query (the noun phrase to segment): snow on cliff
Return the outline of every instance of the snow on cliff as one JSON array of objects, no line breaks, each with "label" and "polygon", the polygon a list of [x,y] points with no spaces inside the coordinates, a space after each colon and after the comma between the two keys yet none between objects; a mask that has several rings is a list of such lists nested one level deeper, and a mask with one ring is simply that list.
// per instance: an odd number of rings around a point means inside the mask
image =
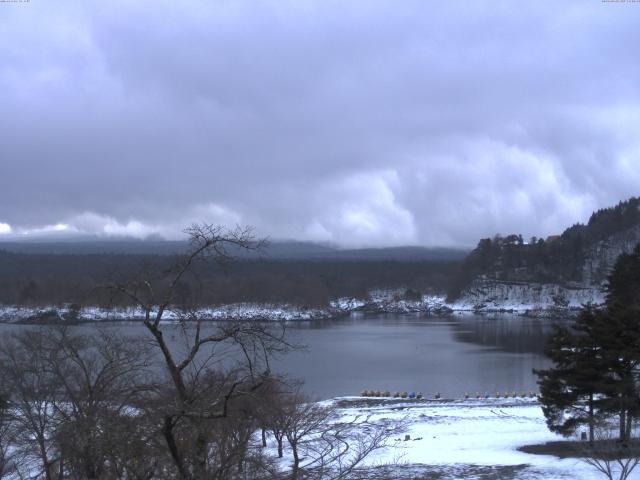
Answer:
[{"label": "snow on cliff", "polygon": [[503,282],[484,279],[478,279],[465,289],[460,299],[450,306],[453,310],[494,311],[535,312],[547,311],[552,312],[568,311],[580,308],[583,304],[590,303],[598,304],[604,302],[604,296],[600,287],[576,285],[572,286],[563,286],[556,284],[543,283]]},{"label": "snow on cliff", "polygon": [[586,303],[601,304],[604,300],[604,289],[607,277],[619,255],[631,252],[640,240],[640,225],[614,234],[597,242],[586,249],[581,270],[583,281],[564,284],[527,282],[501,281],[482,276],[477,278],[463,290],[459,298],[451,308],[455,310],[535,312],[559,313],[577,309]]}]

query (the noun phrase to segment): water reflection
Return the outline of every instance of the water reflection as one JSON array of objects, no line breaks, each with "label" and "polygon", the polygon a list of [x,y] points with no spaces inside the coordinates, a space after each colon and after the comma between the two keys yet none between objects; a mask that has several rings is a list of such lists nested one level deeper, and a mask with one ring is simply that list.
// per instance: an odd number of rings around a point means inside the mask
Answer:
[{"label": "water reflection", "polygon": [[553,328],[553,324],[562,320],[531,318],[505,313],[486,315],[481,315],[465,313],[446,316],[428,316],[422,313],[402,314],[366,314],[358,312],[338,319],[331,319],[297,322],[289,324],[290,331],[344,328],[357,325],[370,327],[381,326],[415,326],[433,327],[440,325],[447,325],[452,330],[455,341],[474,344],[505,352],[543,354],[544,345]]},{"label": "water reflection", "polygon": [[552,332],[554,320],[530,318],[505,314],[497,315],[457,315],[450,317],[450,324],[457,341],[481,345],[508,352],[542,354],[546,340]]},{"label": "water reflection", "polygon": [[354,394],[362,389],[399,390],[421,390],[427,394],[442,393],[446,396],[461,396],[465,393],[488,393],[536,390],[537,385],[532,368],[543,368],[549,364],[542,353],[545,338],[551,330],[553,322],[548,320],[531,319],[509,315],[492,316],[460,315],[446,317],[426,316],[422,314],[400,315],[370,315],[360,314],[335,320],[298,323],[290,326],[290,333],[301,343],[308,345],[307,353],[293,353],[276,363],[276,369],[295,377],[304,378],[309,391],[321,397]]}]

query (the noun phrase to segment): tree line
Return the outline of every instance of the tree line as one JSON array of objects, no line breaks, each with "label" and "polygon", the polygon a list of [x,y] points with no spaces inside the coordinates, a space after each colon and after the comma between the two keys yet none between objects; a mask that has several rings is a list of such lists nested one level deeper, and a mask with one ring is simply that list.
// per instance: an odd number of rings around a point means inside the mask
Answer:
[{"label": "tree line", "polygon": [[[206,306],[243,302],[278,303],[289,303],[301,306],[316,307],[326,306],[331,299],[341,297],[367,298],[370,291],[376,288],[407,288],[426,293],[445,292],[459,262],[455,260],[354,260],[331,259],[315,260],[293,259],[265,259],[236,259],[231,269],[213,269],[194,266],[199,278],[191,277],[182,280],[176,293],[184,298],[196,297]],[[106,279],[135,278],[145,271],[168,269],[176,260],[175,256],[167,255],[89,254],[91,255],[13,253],[0,250],[0,304],[37,307],[67,304],[110,306],[111,296],[100,287]],[[125,305],[130,303],[129,299],[119,297],[118,301]]]}]

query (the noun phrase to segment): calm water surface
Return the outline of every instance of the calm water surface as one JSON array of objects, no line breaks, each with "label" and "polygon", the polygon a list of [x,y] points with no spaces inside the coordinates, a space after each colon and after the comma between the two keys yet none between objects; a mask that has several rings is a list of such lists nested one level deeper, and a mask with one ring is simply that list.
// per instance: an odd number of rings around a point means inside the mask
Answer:
[{"label": "calm water surface", "polygon": [[320,397],[358,394],[363,389],[410,391],[421,391],[428,395],[439,392],[446,397],[461,397],[466,391],[470,394],[538,390],[532,369],[546,367],[548,362],[542,353],[545,338],[551,331],[552,321],[504,315],[493,316],[459,315],[444,317],[432,317],[420,315],[353,315],[347,319],[300,324],[291,329],[292,335],[309,346],[308,351],[292,353],[274,364],[277,370],[305,379],[307,391]]},{"label": "calm water surface", "polygon": [[[307,392],[318,398],[359,394],[362,389],[410,391],[423,391],[427,396],[439,392],[445,397],[461,397],[466,391],[471,394],[537,390],[533,369],[549,365],[542,353],[545,337],[550,333],[553,321],[519,317],[503,314],[494,316],[456,315],[441,317],[418,315],[370,315],[354,314],[349,317],[335,320],[294,323],[288,329],[293,340],[307,346],[307,350],[294,352],[273,361],[273,370],[291,377],[304,379]],[[135,323],[118,323],[110,326],[131,334],[145,334],[143,327]],[[3,325],[0,329],[0,335],[19,328],[34,328]],[[92,326],[82,326],[74,328],[91,331]]]}]

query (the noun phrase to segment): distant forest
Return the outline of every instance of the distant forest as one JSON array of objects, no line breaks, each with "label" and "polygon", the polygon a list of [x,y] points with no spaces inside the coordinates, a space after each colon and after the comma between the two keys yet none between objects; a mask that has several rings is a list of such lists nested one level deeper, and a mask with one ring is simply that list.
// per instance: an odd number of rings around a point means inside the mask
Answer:
[{"label": "distant forest", "polygon": [[471,281],[481,275],[501,281],[548,282],[556,283],[582,282],[582,267],[586,250],[590,246],[612,235],[640,225],[640,198],[633,197],[613,207],[599,210],[592,214],[587,224],[576,224],[567,229],[560,235],[545,239],[533,237],[527,240],[516,234],[481,239],[477,246],[462,263],[458,272],[450,283],[449,299],[454,300]]},{"label": "distant forest", "polygon": [[[239,259],[225,268],[214,265],[200,265],[194,275],[181,284],[178,293],[187,302],[210,306],[238,302],[290,303],[302,306],[315,307],[327,305],[330,299],[343,296],[365,298],[372,288],[405,288],[426,293],[445,293],[461,260],[446,254],[444,259],[417,259],[413,257],[394,259],[319,258]],[[175,260],[175,256],[114,253],[75,254],[43,253],[19,253],[0,250],[0,304],[30,306],[59,305],[65,303],[109,305],[111,300],[101,286],[114,279],[136,279],[145,271],[160,271],[169,267]]]},{"label": "distant forest", "polygon": [[[343,250],[301,242],[275,243],[263,258],[254,254],[241,256],[225,269],[213,265],[197,267],[195,275],[180,286],[179,292],[185,301],[209,306],[240,302],[285,303],[311,307],[326,306],[330,299],[344,296],[365,299],[370,291],[377,288],[404,288],[423,293],[447,293],[449,300],[455,300],[469,283],[481,275],[502,281],[569,283],[582,281],[582,267],[587,247],[614,234],[640,225],[640,198],[631,198],[613,207],[594,211],[586,225],[575,224],[556,237],[526,239],[516,234],[482,239],[470,254],[462,250],[409,247],[351,250]],[[143,271],[167,269],[175,260],[175,254],[185,248],[187,244],[179,242],[118,242],[0,243],[0,304],[28,306],[58,305],[66,303],[109,305],[110,299],[100,287],[115,279],[136,279]]]}]

